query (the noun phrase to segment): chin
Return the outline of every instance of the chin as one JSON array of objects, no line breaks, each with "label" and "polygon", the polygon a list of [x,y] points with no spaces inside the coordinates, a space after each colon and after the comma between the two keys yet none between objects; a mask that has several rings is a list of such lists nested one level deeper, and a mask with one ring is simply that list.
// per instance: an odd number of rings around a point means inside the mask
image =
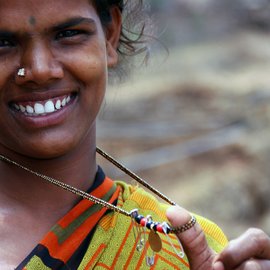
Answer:
[{"label": "chin", "polygon": [[46,149],[39,150],[36,149],[32,151],[30,151],[26,153],[21,153],[24,155],[30,158],[34,159],[45,160],[52,159],[56,159],[61,158],[65,156],[70,152],[68,151],[63,148],[64,149],[50,149],[46,150]]},{"label": "chin", "polygon": [[39,142],[35,143],[32,142],[28,147],[25,147],[19,151],[16,151],[21,154],[30,158],[39,159],[51,159],[60,158],[66,156],[67,156],[73,152],[76,148],[77,143],[73,140],[59,140],[59,139],[55,141],[48,141],[47,139],[46,143]]}]

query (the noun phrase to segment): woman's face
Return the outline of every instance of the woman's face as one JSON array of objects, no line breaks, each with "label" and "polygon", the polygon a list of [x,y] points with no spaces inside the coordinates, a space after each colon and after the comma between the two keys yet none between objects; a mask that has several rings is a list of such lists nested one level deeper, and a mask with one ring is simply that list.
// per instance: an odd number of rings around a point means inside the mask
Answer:
[{"label": "woman's face", "polygon": [[[95,120],[102,102],[106,86],[107,68],[117,63],[117,56],[115,49],[118,41],[119,23],[107,29],[105,35],[99,18],[90,0],[0,0],[0,144],[0,149],[10,150],[27,156],[39,158],[47,158],[61,156],[76,148],[82,141],[94,140],[95,128]],[[26,70],[25,78],[17,75],[18,69],[22,67]]]}]

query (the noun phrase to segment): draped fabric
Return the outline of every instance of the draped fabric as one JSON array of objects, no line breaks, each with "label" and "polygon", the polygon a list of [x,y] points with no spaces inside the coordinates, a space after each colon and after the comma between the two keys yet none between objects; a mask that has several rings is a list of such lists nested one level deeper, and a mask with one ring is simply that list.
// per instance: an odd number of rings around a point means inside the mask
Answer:
[{"label": "draped fabric", "polygon": [[[149,269],[189,269],[187,257],[182,259],[178,257],[173,248],[172,244],[179,250],[179,245],[176,237],[171,234],[169,239],[165,235],[161,235],[162,241],[162,250],[155,255],[149,246],[149,244],[147,240],[145,246],[142,250],[138,251],[136,247],[139,239],[135,239],[134,230],[134,225],[129,217],[110,211],[87,200],[83,199],[60,220],[47,234],[20,265],[15,270],[22,270],[43,269],[64,270],[69,269],[74,270],[107,269],[126,270]],[[161,222],[166,221],[165,213],[168,206],[159,202],[151,195],[142,189],[128,185],[122,182],[115,182],[105,176],[100,167],[94,185],[88,193],[112,203],[128,211],[135,209],[139,209],[139,213],[145,216],[151,215],[155,221]],[[209,244],[216,252],[220,252],[227,243],[227,239],[219,228],[213,223],[199,216],[196,216],[204,231]],[[153,266],[149,267],[146,263],[146,257],[154,255],[155,260]],[[147,239],[149,232],[147,231],[145,237]]]}]

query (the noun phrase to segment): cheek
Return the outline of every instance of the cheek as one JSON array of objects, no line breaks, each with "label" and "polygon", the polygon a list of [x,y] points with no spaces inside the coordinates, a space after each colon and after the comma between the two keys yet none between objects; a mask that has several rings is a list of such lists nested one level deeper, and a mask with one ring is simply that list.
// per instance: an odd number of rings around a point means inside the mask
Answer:
[{"label": "cheek", "polygon": [[81,61],[77,69],[78,71],[77,76],[83,85],[83,90],[84,98],[88,100],[88,102],[92,102],[94,107],[99,106],[103,99],[105,93],[107,82],[107,67],[105,58],[102,59],[98,57],[92,56],[88,56],[82,61]]},{"label": "cheek", "polygon": [[71,78],[73,80],[80,85],[79,97],[78,101],[77,113],[73,115],[74,117],[74,122],[78,123],[78,117],[80,120],[80,127],[75,127],[84,133],[88,129],[92,127],[99,112],[104,97],[107,84],[107,63],[105,50],[98,50],[87,50],[69,56],[69,61],[65,62],[66,66],[65,67],[67,73]]},{"label": "cheek", "polygon": [[[82,92],[83,98],[81,102],[91,105],[92,109],[99,107],[102,101],[104,96],[107,83],[107,66],[106,49],[100,45],[97,45],[96,48],[91,48],[91,50],[82,50],[81,52],[69,56],[68,61],[66,61],[66,68],[72,79],[76,80],[82,87]],[[89,108],[85,107],[86,111]]]},{"label": "cheek", "polygon": [[75,51],[71,49],[71,51],[66,51],[65,54],[59,57],[60,61],[63,62],[64,68],[72,75],[83,83],[87,83],[88,81],[102,79],[106,78],[107,74],[107,60],[105,42],[98,40],[98,41],[82,46]]},{"label": "cheek", "polygon": [[106,59],[99,60],[101,59],[96,57],[91,56],[87,56],[83,62],[82,60],[77,69],[77,70],[81,70],[80,71],[77,75],[80,80],[84,85],[87,89],[91,89],[95,87],[94,91],[100,92],[102,89],[103,93],[106,87],[107,77],[107,70]]},{"label": "cheek", "polygon": [[21,139],[19,134],[20,134],[18,130],[15,132],[14,131],[13,125],[9,124],[11,123],[9,120],[3,121],[1,119],[0,124],[0,130],[1,128],[0,135],[0,151],[2,152],[6,149],[14,149],[15,151],[24,147],[24,144]]},{"label": "cheek", "polygon": [[10,57],[8,60],[6,56],[4,59],[0,57],[0,68],[1,72],[0,79],[0,94],[1,100],[6,98],[6,96],[10,95],[11,89],[14,88],[14,84],[15,78],[16,77],[19,66],[19,62],[18,57]]}]

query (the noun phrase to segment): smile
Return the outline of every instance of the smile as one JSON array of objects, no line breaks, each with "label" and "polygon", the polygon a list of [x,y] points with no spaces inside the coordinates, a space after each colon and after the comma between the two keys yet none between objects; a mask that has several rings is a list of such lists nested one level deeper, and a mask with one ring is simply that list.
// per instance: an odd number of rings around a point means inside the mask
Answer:
[{"label": "smile", "polygon": [[49,114],[53,113],[62,109],[69,104],[72,99],[73,99],[74,95],[71,94],[66,96],[46,100],[42,101],[32,102],[13,103],[12,106],[16,111],[24,113],[25,115],[32,116],[45,116]]}]

